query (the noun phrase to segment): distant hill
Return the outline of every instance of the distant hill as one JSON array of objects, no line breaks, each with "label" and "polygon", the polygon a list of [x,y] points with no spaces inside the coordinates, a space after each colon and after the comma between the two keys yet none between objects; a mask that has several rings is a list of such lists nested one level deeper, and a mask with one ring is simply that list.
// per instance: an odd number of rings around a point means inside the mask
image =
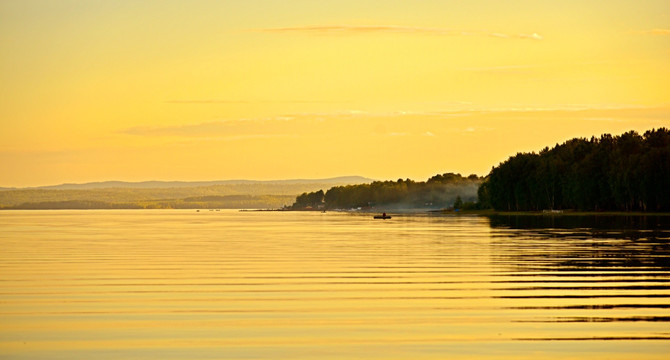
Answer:
[{"label": "distant hill", "polygon": [[[76,184],[78,183],[68,183],[57,185],[34,187],[30,189],[63,190],[76,190],[99,189],[115,188],[136,189],[158,189],[173,188],[196,187],[223,185],[284,185],[307,184],[352,184],[369,183],[375,180],[359,176],[344,176],[322,179],[299,179],[277,180],[262,181],[256,180],[246,180],[242,179],[236,180],[198,181],[151,181],[135,182],[113,181],[95,182]],[[17,188],[0,188],[0,190],[17,190]]]},{"label": "distant hill", "polygon": [[298,179],[269,181],[235,180],[200,182],[175,182],[161,181],[129,182],[113,181],[79,184],[66,184],[33,188],[7,189],[0,191],[0,209],[117,209],[154,208],[234,208],[255,209],[278,208],[292,203],[296,196],[302,193],[335,186],[369,183],[372,179],[356,176],[322,179]]}]

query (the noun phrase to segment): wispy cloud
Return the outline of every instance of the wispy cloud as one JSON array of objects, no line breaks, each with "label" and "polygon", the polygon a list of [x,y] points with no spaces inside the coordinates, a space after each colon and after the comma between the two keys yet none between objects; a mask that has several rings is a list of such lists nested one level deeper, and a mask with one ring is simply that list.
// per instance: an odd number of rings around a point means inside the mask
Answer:
[{"label": "wispy cloud", "polygon": [[164,102],[172,104],[235,104],[250,103],[247,101],[225,100],[169,100]]},{"label": "wispy cloud", "polygon": [[344,101],[311,100],[253,100],[255,101],[247,100],[228,100],[206,99],[174,99],[165,101],[165,103],[172,104],[247,104],[270,103],[280,103],[284,104],[289,103],[306,104],[313,103],[317,104],[324,103],[344,103]]},{"label": "wispy cloud", "polygon": [[150,136],[166,136],[205,137],[215,135],[223,135],[231,133],[237,133],[245,124],[256,123],[261,120],[229,120],[211,121],[193,124],[169,126],[141,126],[133,127],[121,130],[120,133],[129,135]]},{"label": "wispy cloud", "polygon": [[520,34],[516,35],[520,38],[523,38],[535,40],[542,40],[543,38],[542,36],[536,33],[531,33],[533,34]]},{"label": "wispy cloud", "polygon": [[293,33],[300,34],[331,35],[341,34],[346,35],[377,34],[407,34],[426,35],[449,36],[486,36],[505,39],[519,39],[542,40],[542,36],[536,33],[508,34],[483,30],[468,31],[464,30],[440,28],[387,25],[314,25],[310,26],[304,26],[254,29],[250,31],[281,34],[284,33],[289,34]]},{"label": "wispy cloud", "polygon": [[485,72],[506,73],[515,73],[526,72],[534,69],[539,66],[527,65],[508,65],[506,66],[498,66],[476,67],[469,67],[461,68],[461,70],[473,72]]},{"label": "wispy cloud", "polygon": [[488,132],[496,130],[495,129],[491,127],[466,127],[468,128],[460,129],[459,132],[466,133],[484,132]]},{"label": "wispy cloud", "polygon": [[509,39],[510,38],[524,39],[539,40],[543,40],[542,36],[536,33],[528,34],[517,34],[511,35],[499,33],[489,33],[481,32],[478,34],[486,34],[493,37]]},{"label": "wispy cloud", "polygon": [[654,35],[669,36],[670,34],[670,29],[664,29],[658,28],[656,29],[642,31],[639,33],[644,34]]},{"label": "wispy cloud", "polygon": [[244,118],[208,121],[179,125],[137,126],[118,130],[117,134],[147,137],[186,138],[205,140],[235,140],[286,137],[291,137],[300,132],[301,128],[317,122],[313,119],[286,115],[263,118]]},{"label": "wispy cloud", "polygon": [[298,135],[294,134],[268,134],[263,133],[259,134],[234,135],[230,136],[222,136],[214,138],[211,138],[211,140],[220,141],[222,140],[227,141],[236,141],[258,139],[295,138]]},{"label": "wispy cloud", "polygon": [[582,119],[586,121],[605,122],[612,122],[619,123],[624,122],[624,119],[620,119],[608,117],[585,117]]},{"label": "wispy cloud", "polygon": [[215,120],[179,125],[137,126],[119,130],[117,134],[157,138],[223,141],[298,136],[316,137],[342,130],[342,126],[350,126],[362,131],[369,131],[376,136],[402,137],[407,136],[421,136],[427,138],[441,136],[445,131],[466,134],[494,131],[494,128],[479,122],[503,123],[507,121],[518,121],[538,118],[565,119],[579,119],[592,122],[614,123],[643,120],[649,123],[665,124],[670,113],[670,106],[653,107],[619,104],[564,104],[544,107],[532,106],[489,107],[461,106],[451,109],[428,111],[395,111],[381,112],[358,110],[346,110],[329,112],[297,113],[260,118]]}]

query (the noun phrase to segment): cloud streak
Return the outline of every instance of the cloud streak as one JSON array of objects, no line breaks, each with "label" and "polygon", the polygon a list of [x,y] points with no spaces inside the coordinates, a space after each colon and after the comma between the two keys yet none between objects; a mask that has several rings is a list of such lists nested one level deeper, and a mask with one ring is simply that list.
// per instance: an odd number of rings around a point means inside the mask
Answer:
[{"label": "cloud streak", "polygon": [[249,103],[249,101],[224,100],[169,100],[164,102],[172,104],[242,104]]},{"label": "cloud streak", "polygon": [[141,126],[124,129],[120,133],[129,135],[150,136],[174,136],[197,137],[204,137],[216,134],[221,135],[231,133],[238,133],[244,124],[248,124],[258,122],[258,120],[234,120],[230,121],[212,121],[193,124],[170,126]]},{"label": "cloud streak", "polygon": [[221,123],[204,123],[187,126],[149,127],[139,127],[129,128],[121,131],[120,134],[150,137],[173,137],[187,139],[195,139],[198,141],[234,141],[262,139],[282,138],[295,137],[295,134],[283,133],[268,133],[262,132],[260,133],[252,132],[253,129],[236,129],[230,128]]},{"label": "cloud streak", "polygon": [[251,104],[266,103],[289,104],[295,103],[298,104],[308,104],[315,103],[313,104],[330,103],[343,103],[343,101],[312,100],[259,100],[255,101],[247,100],[225,100],[207,99],[203,100],[195,99],[174,99],[165,101],[165,103],[170,104],[238,104]]},{"label": "cloud streak", "polygon": [[438,36],[484,36],[505,39],[518,39],[543,40],[542,36],[536,33],[507,34],[482,30],[470,31],[440,28],[387,25],[314,25],[308,26],[252,29],[252,31],[265,33],[288,34],[339,35],[392,34],[435,35]]},{"label": "cloud streak", "polygon": [[540,66],[526,65],[509,65],[505,66],[499,66],[477,67],[465,67],[460,69],[464,71],[475,72],[481,72],[504,73],[517,73],[528,72],[536,69]]},{"label": "cloud streak", "polygon": [[670,36],[670,29],[665,29],[657,28],[659,29],[654,29],[640,32],[643,34],[654,35],[666,36]]},{"label": "cloud streak", "polygon": [[481,121],[502,124],[509,121],[523,121],[541,118],[560,120],[574,120],[617,123],[644,121],[648,123],[664,124],[670,114],[670,106],[651,107],[619,104],[620,105],[596,104],[588,105],[566,104],[546,107],[504,107],[500,108],[480,107],[467,107],[430,111],[398,111],[382,112],[351,110],[317,113],[298,113],[260,118],[217,120],[179,125],[138,126],[118,130],[117,134],[145,137],[184,138],[202,140],[241,140],[286,137],[304,136],[313,138],[342,131],[343,126],[363,132],[370,131],[377,136],[401,137],[406,136],[423,136],[427,138],[438,136],[445,131],[468,133],[476,133],[495,130],[492,126],[482,125]]}]

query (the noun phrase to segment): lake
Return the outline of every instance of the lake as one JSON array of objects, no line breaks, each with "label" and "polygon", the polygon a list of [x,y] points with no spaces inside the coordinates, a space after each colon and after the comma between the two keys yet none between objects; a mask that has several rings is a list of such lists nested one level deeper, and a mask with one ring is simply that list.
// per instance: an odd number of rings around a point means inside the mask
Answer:
[{"label": "lake", "polygon": [[389,220],[373,220],[371,214],[300,212],[257,212],[170,210],[93,210],[85,211],[0,211],[0,359],[448,359],[666,359],[670,351],[670,217],[472,216],[395,215]]}]

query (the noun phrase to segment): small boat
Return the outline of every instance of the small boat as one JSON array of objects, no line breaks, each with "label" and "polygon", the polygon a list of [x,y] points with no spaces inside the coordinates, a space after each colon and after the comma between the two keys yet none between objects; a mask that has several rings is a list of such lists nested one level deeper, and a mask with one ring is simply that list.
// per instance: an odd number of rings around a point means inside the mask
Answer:
[{"label": "small boat", "polygon": [[393,218],[389,215],[384,214],[382,215],[376,215],[375,214],[374,219],[389,219]]}]

